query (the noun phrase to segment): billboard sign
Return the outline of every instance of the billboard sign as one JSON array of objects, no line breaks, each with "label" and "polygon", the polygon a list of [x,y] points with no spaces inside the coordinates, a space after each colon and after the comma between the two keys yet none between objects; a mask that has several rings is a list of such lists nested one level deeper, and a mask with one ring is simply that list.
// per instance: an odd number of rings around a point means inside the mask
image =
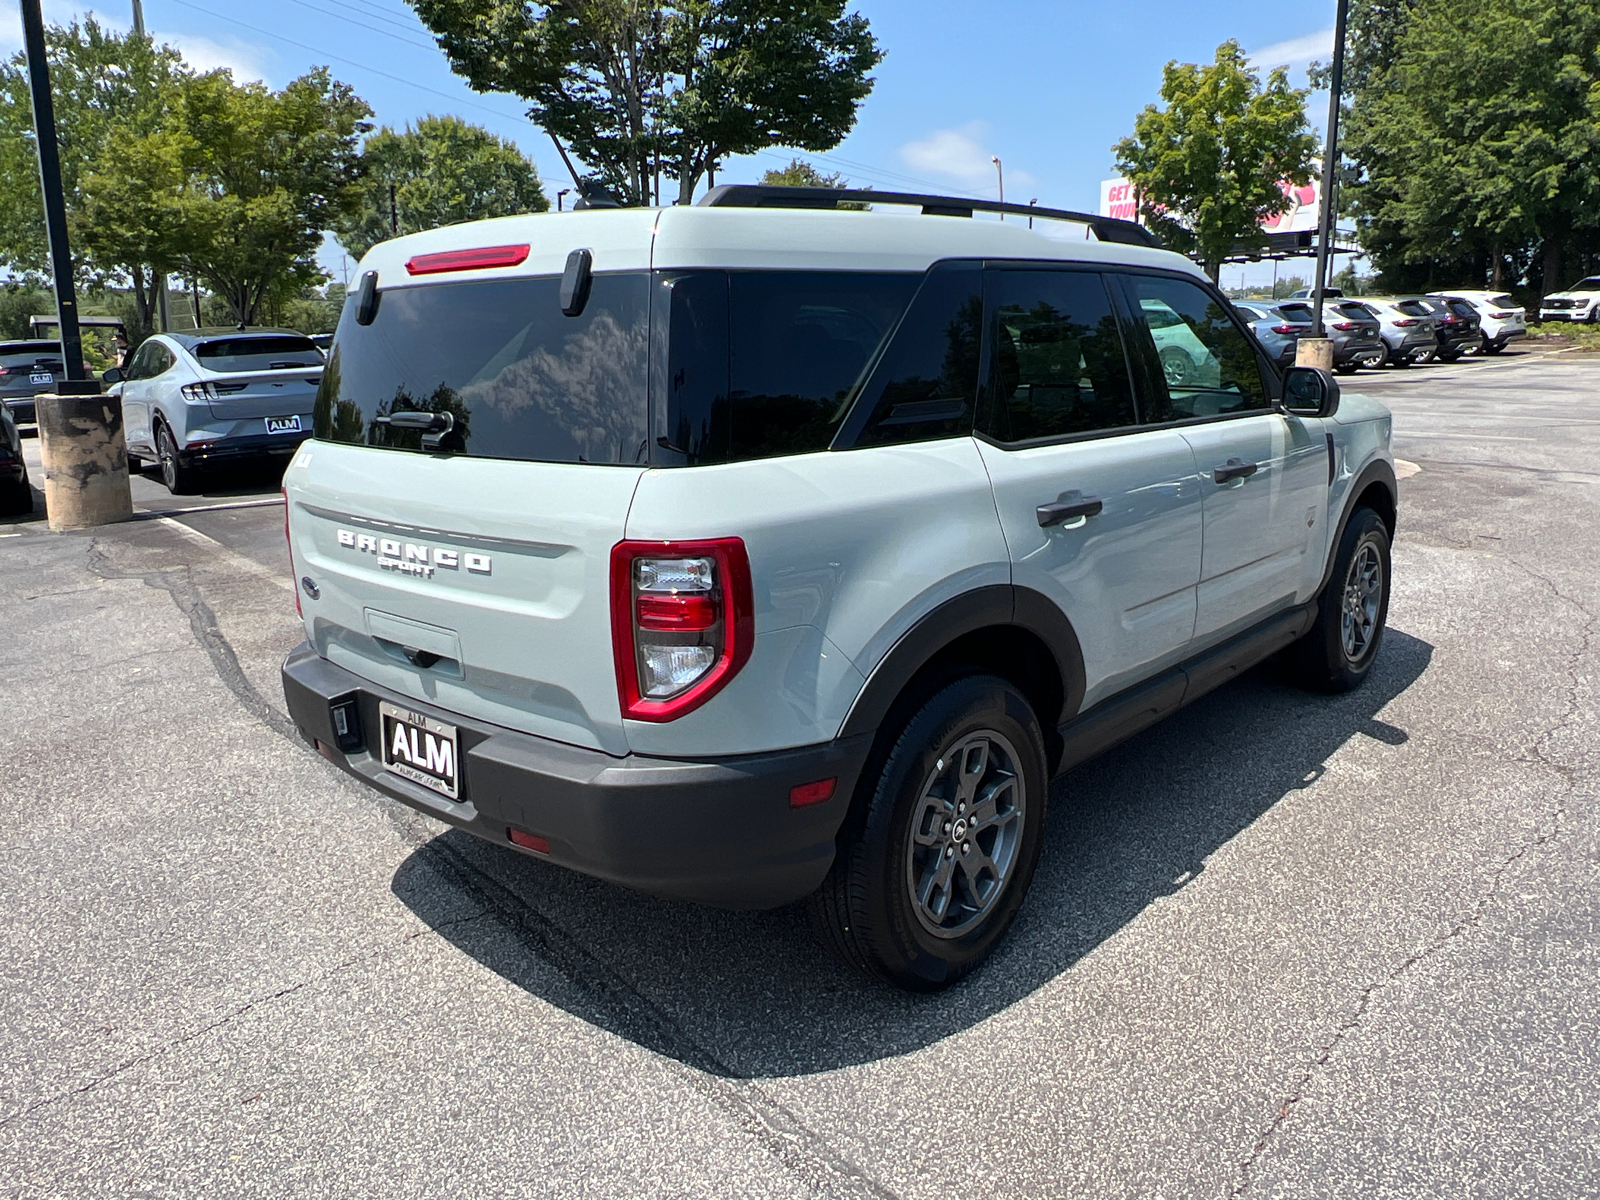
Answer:
[{"label": "billboard sign", "polygon": [[[1286,181],[1280,184],[1285,194],[1295,199],[1295,207],[1280,215],[1261,222],[1262,232],[1270,234],[1315,231],[1318,227],[1320,204],[1320,180],[1315,179],[1304,187],[1296,187]],[[1138,220],[1137,207],[1133,186],[1127,179],[1114,179],[1101,182],[1099,215],[1133,221]]]}]

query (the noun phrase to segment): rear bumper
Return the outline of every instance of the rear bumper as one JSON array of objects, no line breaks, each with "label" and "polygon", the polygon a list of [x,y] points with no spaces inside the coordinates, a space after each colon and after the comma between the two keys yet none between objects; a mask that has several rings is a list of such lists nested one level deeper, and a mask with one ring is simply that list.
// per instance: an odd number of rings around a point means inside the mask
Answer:
[{"label": "rear bumper", "polygon": [[240,459],[254,459],[292,456],[301,443],[310,437],[309,431],[297,434],[259,435],[223,439],[196,447],[179,450],[179,463],[185,466],[205,466]]},{"label": "rear bumper", "polygon": [[[818,888],[833,861],[836,836],[872,741],[871,734],[803,748],[740,757],[693,761],[610,755],[466,719],[379,688],[318,656],[305,642],[287,657],[281,671],[289,710],[302,735],[335,764],[394,799],[498,845],[648,893],[733,908],[772,908],[800,899]],[[452,801],[386,771],[377,750],[337,751],[330,704],[354,697],[363,731],[379,729],[378,704],[384,699],[457,726],[461,764],[461,802]],[[830,777],[838,778],[832,800],[798,810],[788,805],[791,787]],[[548,839],[548,855],[526,850],[508,840],[511,827]]]},{"label": "rear bumper", "polygon": [[7,398],[3,400],[6,408],[11,412],[14,422],[18,424],[36,424],[36,407],[34,397],[29,397]]}]

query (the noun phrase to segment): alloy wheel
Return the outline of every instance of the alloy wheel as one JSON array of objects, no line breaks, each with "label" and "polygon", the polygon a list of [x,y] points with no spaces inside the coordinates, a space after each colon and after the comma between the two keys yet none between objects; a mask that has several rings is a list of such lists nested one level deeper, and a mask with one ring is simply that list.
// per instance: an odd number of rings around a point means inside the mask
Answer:
[{"label": "alloy wheel", "polygon": [[1383,566],[1377,545],[1365,540],[1358,548],[1346,576],[1341,608],[1341,644],[1347,660],[1353,664],[1361,661],[1371,647],[1376,630],[1383,590]]},{"label": "alloy wheel", "polygon": [[913,807],[911,836],[907,843],[905,867],[912,908],[923,927],[938,938],[957,938],[970,931],[991,911],[1009,883],[1017,862],[1027,798],[1016,749],[1005,737],[994,730],[984,729],[964,734],[941,752]]}]

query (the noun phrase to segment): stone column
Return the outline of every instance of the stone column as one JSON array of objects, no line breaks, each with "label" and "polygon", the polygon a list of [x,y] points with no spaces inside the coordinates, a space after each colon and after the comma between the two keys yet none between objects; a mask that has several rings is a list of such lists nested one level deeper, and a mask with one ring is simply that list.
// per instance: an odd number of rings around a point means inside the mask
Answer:
[{"label": "stone column", "polygon": [[79,529],[128,520],[133,514],[120,397],[100,395],[68,395],[46,394],[34,398],[44,471],[44,490],[49,526],[52,531]]}]

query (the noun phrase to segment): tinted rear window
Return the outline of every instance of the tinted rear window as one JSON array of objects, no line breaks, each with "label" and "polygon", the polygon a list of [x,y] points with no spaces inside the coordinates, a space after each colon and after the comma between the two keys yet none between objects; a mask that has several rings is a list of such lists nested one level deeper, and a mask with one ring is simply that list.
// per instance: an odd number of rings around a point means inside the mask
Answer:
[{"label": "tinted rear window", "polygon": [[308,337],[269,336],[231,338],[201,343],[192,351],[203,367],[211,371],[231,373],[320,366],[323,362],[322,355]]},{"label": "tinted rear window", "polygon": [[[346,304],[317,400],[314,429],[317,438],[394,449],[422,451],[424,435],[438,440],[427,449],[483,457],[552,462],[631,463],[646,461],[649,280],[645,273],[596,274],[587,306],[577,318],[561,313],[558,277],[447,283],[382,291],[374,323],[364,327],[355,322],[353,299]],[[450,429],[431,436],[421,429],[390,426],[390,415],[406,411],[450,414]]]},{"label": "tinted rear window", "polygon": [[1488,303],[1492,306],[1498,308],[1509,308],[1516,307],[1516,302],[1513,297],[1508,294],[1498,294],[1488,298]]},{"label": "tinted rear window", "polygon": [[62,366],[61,356],[59,352],[44,351],[22,353],[0,352],[0,367],[9,368],[39,365],[58,368]]},{"label": "tinted rear window", "polygon": [[830,446],[871,364],[923,279],[921,273],[741,271],[697,271],[665,274],[658,279],[656,304],[668,333],[657,384],[657,444],[695,465],[826,450]]},{"label": "tinted rear window", "polygon": [[1422,317],[1431,315],[1433,310],[1428,305],[1416,300],[1398,301],[1393,307],[1406,315]]}]

